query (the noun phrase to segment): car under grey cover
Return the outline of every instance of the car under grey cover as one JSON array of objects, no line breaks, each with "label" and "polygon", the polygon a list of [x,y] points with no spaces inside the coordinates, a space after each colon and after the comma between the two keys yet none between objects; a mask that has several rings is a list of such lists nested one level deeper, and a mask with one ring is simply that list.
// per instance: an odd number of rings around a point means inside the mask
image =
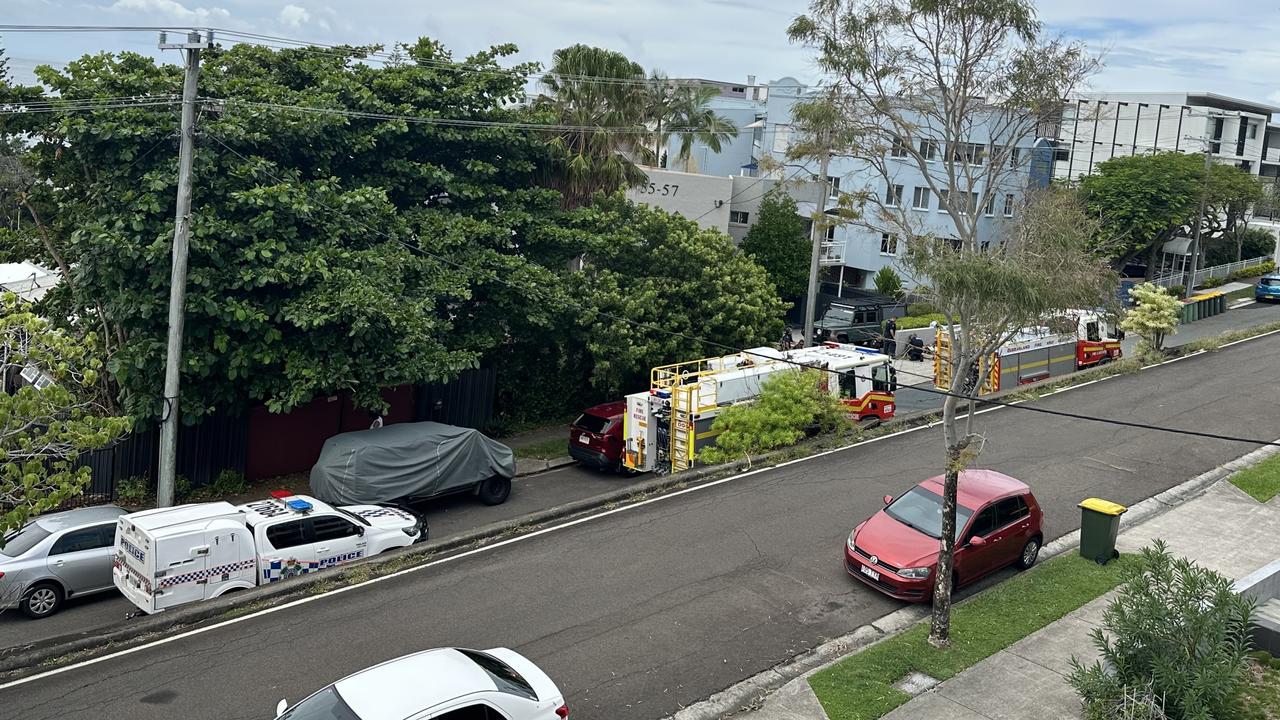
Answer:
[{"label": "car under grey cover", "polygon": [[310,475],[310,488],[316,497],[332,504],[364,504],[433,496],[472,487],[494,476],[510,479],[516,474],[513,450],[476,430],[431,422],[393,424],[374,429],[339,434],[327,440]]}]

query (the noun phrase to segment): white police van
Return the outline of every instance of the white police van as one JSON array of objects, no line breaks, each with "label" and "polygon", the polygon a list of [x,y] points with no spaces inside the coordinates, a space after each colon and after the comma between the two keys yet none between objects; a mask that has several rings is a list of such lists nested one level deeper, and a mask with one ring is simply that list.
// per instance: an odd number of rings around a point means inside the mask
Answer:
[{"label": "white police van", "polygon": [[399,507],[368,505],[334,507],[313,498],[277,491],[268,499],[235,506],[225,502],[199,503],[122,515],[118,519],[112,580],[122,593],[143,611],[152,613],[190,602],[214,598],[233,590],[245,589],[328,568],[410,544],[427,537],[425,520]]}]

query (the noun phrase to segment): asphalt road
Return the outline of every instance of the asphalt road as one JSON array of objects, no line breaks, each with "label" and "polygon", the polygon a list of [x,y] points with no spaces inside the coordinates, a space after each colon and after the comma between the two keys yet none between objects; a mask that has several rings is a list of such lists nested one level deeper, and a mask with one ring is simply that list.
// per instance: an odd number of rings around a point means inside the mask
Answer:
[{"label": "asphalt road", "polygon": [[[579,720],[658,718],[899,607],[844,575],[841,548],[850,527],[879,508],[883,497],[934,473],[941,463],[940,434],[936,428],[915,431],[672,497],[352,591],[59,674],[0,692],[4,716],[34,720],[49,718],[211,719],[266,718],[280,697],[294,699],[362,667],[423,648],[454,644],[481,647],[509,645],[535,660],[558,681]],[[1047,537],[1056,537],[1078,526],[1077,501],[1094,495],[1130,505],[1249,451],[1254,445],[1118,427],[1001,408],[978,417],[975,428],[988,438],[978,464],[1019,476],[1033,486],[1045,510]],[[1043,398],[1032,406],[1146,423],[1269,439],[1280,437],[1279,334]]]}]

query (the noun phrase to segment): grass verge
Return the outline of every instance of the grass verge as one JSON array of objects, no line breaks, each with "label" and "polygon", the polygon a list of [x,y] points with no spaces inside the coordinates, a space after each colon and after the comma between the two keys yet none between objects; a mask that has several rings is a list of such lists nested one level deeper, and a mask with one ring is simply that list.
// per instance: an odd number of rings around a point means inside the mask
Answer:
[{"label": "grass verge", "polygon": [[1230,482],[1260,502],[1267,502],[1280,493],[1280,456],[1273,456],[1228,478]]},{"label": "grass verge", "polygon": [[548,460],[568,456],[567,446],[568,441],[566,437],[516,447],[512,449],[517,458],[528,458]]},{"label": "grass verge", "polygon": [[1263,650],[1252,654],[1248,679],[1242,699],[1243,716],[1249,720],[1280,720],[1280,658],[1273,657]]},{"label": "grass verge", "polygon": [[928,644],[929,624],[923,623],[868,648],[812,676],[809,681],[830,720],[874,720],[907,702],[913,696],[894,688],[893,684],[915,670],[943,681],[1113,589],[1120,583],[1124,567],[1140,561],[1137,556],[1126,556],[1103,567],[1071,553],[1046,561],[1042,566],[1004,582],[955,607],[952,614],[952,648],[939,651]]}]

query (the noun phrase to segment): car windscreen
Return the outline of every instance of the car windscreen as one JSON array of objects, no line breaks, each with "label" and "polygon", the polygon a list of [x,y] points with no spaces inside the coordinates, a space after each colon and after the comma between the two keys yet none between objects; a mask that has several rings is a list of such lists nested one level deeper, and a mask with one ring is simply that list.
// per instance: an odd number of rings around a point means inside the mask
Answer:
[{"label": "car windscreen", "polygon": [[359,716],[348,706],[334,687],[330,686],[314,694],[298,704],[288,709],[280,716],[279,720],[361,720]]},{"label": "car windscreen", "polygon": [[589,432],[599,434],[604,432],[611,422],[612,419],[584,413],[572,424],[575,428]]},{"label": "car windscreen", "polygon": [[1261,285],[1271,287],[1280,286],[1280,278],[1263,278],[1260,282]]},{"label": "car windscreen", "polygon": [[[923,487],[916,486],[896,500],[886,508],[886,513],[895,520],[934,538],[941,538],[943,497]],[[956,536],[965,527],[973,511],[957,504],[956,511]]]},{"label": "car windscreen", "polygon": [[482,668],[490,677],[499,691],[537,701],[538,699],[531,686],[522,676],[511,667],[494,657],[480,652],[458,648],[459,652],[470,659]]},{"label": "car windscreen", "polygon": [[18,557],[52,534],[36,523],[30,523],[19,530],[5,537],[3,545],[0,549],[0,554],[10,557]]}]

